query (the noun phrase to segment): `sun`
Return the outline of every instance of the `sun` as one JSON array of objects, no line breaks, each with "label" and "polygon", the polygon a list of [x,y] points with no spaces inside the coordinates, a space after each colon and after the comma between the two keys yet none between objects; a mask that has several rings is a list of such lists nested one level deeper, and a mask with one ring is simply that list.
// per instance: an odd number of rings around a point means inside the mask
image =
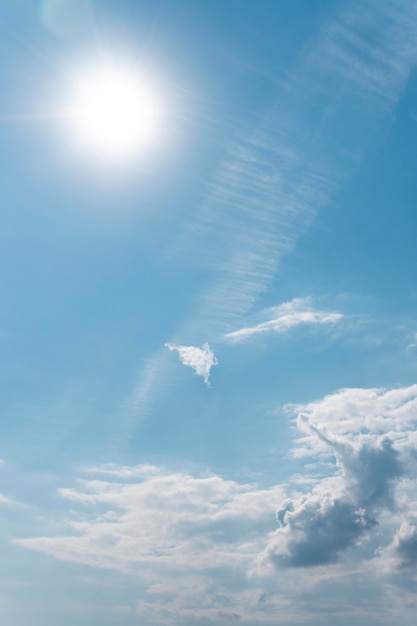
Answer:
[{"label": "sun", "polygon": [[154,141],[157,135],[159,114],[156,100],[151,89],[135,70],[112,64],[105,64],[89,68],[76,76],[73,87],[72,104],[70,108],[71,116],[75,129],[77,141],[90,150],[106,158],[119,158],[133,155]]}]

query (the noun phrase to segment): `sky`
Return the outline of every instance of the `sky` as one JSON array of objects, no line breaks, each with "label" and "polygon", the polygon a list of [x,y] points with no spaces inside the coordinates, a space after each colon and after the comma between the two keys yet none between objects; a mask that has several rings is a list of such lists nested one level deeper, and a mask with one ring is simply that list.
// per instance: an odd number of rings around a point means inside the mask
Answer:
[{"label": "sky", "polygon": [[0,446],[0,617],[7,626],[189,626],[281,626],[414,625],[417,600],[417,281],[417,160],[417,4],[403,0],[2,0],[0,8],[0,185],[1,209],[0,252],[1,429]]}]

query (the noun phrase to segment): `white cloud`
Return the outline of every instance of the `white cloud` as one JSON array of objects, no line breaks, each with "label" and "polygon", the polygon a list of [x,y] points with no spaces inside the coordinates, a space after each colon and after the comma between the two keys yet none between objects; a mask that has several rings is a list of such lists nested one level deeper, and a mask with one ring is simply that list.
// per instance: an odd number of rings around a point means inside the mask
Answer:
[{"label": "white cloud", "polygon": [[[389,547],[383,549],[379,546],[372,561],[377,563],[376,569],[394,574],[397,567],[417,567],[415,523],[407,520],[414,519],[417,508],[417,492],[415,488],[417,445],[417,385],[394,389],[344,389],[311,403],[286,406],[287,411],[296,415],[297,435],[293,452],[295,457],[322,460],[321,471],[326,473],[320,478],[320,462],[316,467],[316,483],[310,492],[290,497],[277,514],[282,526],[273,535],[261,562],[264,567],[271,560],[278,567],[308,567],[333,563],[343,560],[344,553],[367,546],[378,528],[379,542]],[[334,458],[333,475],[329,476],[329,461]],[[400,530],[394,531],[399,524]]]},{"label": "white cloud", "polygon": [[[229,480],[215,474],[196,475],[149,465],[129,466],[108,465],[89,469],[86,477],[74,486],[61,489],[60,496],[69,503],[63,530],[52,536],[19,539],[19,544],[62,560],[98,568],[111,569],[140,578],[144,591],[137,599],[137,611],[152,624],[203,624],[205,620],[218,623],[239,619],[248,626],[297,623],[308,618],[306,606],[320,617],[314,624],[329,625],[337,619],[345,626],[354,618],[359,625],[379,624],[386,616],[389,624],[413,624],[413,614],[408,612],[408,586],[417,574],[417,497],[415,460],[417,456],[417,385],[395,389],[345,389],[308,404],[286,407],[295,414],[296,437],[293,444],[309,455],[304,470],[284,483],[265,487]],[[359,599],[352,607],[351,596]]]},{"label": "white cloud", "polygon": [[283,497],[283,488],[279,485],[264,490],[253,484],[243,484],[214,475],[193,476],[187,473],[169,471],[151,466],[125,467],[110,466],[91,470],[92,477],[79,481],[76,487],[60,489],[60,494],[67,502],[71,513],[65,521],[66,530],[59,536],[18,540],[21,546],[43,552],[61,560],[98,568],[114,570],[138,578],[146,588],[146,593],[136,604],[141,617],[149,616],[151,623],[182,623],[205,618],[214,620],[223,612],[222,618],[253,611],[262,592],[257,583],[245,583],[248,565],[264,547],[268,533],[276,527],[275,511]]},{"label": "white cloud", "polygon": [[202,348],[191,346],[184,346],[168,343],[164,345],[171,351],[177,351],[179,355],[180,359],[183,364],[192,368],[198,376],[202,376],[209,387],[210,383],[209,379],[211,368],[219,363],[218,362],[208,343],[204,343]]},{"label": "white cloud", "polygon": [[319,400],[304,404],[294,404],[285,406],[286,412],[297,414],[297,426],[301,435],[297,440],[296,453],[301,447],[305,453],[316,453],[328,450],[328,446],[310,429],[309,424],[313,424],[323,431],[327,429],[335,435],[362,442],[373,443],[381,436],[389,436],[391,440],[396,442],[397,446],[405,447],[417,444],[417,436],[414,431],[417,413],[417,384],[409,386],[391,389],[379,388],[352,388],[342,389]]},{"label": "white cloud", "polygon": [[417,515],[414,514],[403,521],[395,536],[393,541],[389,549],[397,559],[397,565],[400,569],[415,570],[417,565]]},{"label": "white cloud", "polygon": [[[280,487],[266,490],[224,479],[216,475],[198,477],[179,472],[172,472],[146,466],[135,468],[134,474],[141,477],[133,481],[115,476],[82,480],[77,488],[60,488],[60,495],[74,505],[94,505],[98,511],[91,516],[68,522],[78,536],[44,539],[42,544],[55,556],[102,567],[111,567],[127,573],[138,572],[144,566],[154,564],[186,573],[191,565],[191,571],[201,572],[210,567],[235,565],[254,557],[267,531],[275,527],[275,510],[283,493]],[[36,549],[38,540],[28,540]],[[192,554],[193,564],[189,563]]]},{"label": "white cloud", "polygon": [[284,333],[299,325],[326,325],[338,323],[342,320],[343,316],[341,313],[324,311],[313,308],[309,298],[297,298],[291,301],[275,307],[267,309],[264,313],[269,319],[261,323],[234,331],[225,335],[228,338],[237,341],[243,340],[257,334],[269,332]]},{"label": "white cloud", "polygon": [[272,561],[278,568],[287,567],[303,568],[337,563],[347,549],[353,549],[371,537],[373,529],[377,526],[382,512],[395,509],[394,488],[405,473],[405,468],[398,452],[388,438],[377,441],[372,445],[351,443],[346,439],[337,439],[324,435],[315,428],[311,428],[314,434],[328,445],[337,462],[338,470],[333,479],[323,479],[313,488],[312,492],[289,498],[282,506],[277,515],[281,526],[272,536],[266,552],[266,558]]}]

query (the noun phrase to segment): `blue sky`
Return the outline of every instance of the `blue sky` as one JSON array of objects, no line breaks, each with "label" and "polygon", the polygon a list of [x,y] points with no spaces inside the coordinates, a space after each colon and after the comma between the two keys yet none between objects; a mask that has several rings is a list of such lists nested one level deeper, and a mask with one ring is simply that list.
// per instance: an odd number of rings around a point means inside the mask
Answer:
[{"label": "blue sky", "polygon": [[[0,507],[1,515],[0,616],[10,626],[68,626],[244,624],[248,626],[289,625],[415,625],[417,571],[417,450],[416,195],[417,83],[416,6],[404,0],[203,1],[3,0],[0,10],[1,240],[1,386]],[[139,76],[141,100],[131,119],[123,79]],[[142,123],[134,147],[119,143],[132,138]],[[82,85],[88,90],[88,106],[80,96]],[[113,76],[102,92],[100,77]]]}]

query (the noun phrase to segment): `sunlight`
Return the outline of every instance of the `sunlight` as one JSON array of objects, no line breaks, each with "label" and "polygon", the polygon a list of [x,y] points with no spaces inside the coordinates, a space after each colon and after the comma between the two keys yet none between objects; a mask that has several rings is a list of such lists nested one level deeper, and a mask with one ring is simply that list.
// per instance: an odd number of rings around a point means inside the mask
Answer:
[{"label": "sunlight", "polygon": [[76,77],[71,110],[71,116],[77,132],[77,140],[96,153],[109,158],[130,156],[155,140],[157,132],[158,115],[156,103],[150,89],[135,72],[125,68],[112,65],[105,65],[91,68]]}]

